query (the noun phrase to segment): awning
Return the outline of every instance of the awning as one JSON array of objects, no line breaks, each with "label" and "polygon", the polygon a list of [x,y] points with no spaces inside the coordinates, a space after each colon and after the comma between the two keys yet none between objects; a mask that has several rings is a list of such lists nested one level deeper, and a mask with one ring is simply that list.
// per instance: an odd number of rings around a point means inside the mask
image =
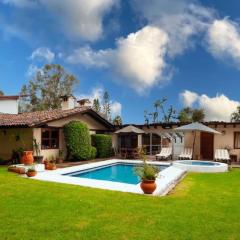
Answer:
[{"label": "awning", "polygon": [[123,133],[129,133],[144,134],[145,132],[143,130],[131,125],[128,126],[123,128],[115,132],[116,134]]}]

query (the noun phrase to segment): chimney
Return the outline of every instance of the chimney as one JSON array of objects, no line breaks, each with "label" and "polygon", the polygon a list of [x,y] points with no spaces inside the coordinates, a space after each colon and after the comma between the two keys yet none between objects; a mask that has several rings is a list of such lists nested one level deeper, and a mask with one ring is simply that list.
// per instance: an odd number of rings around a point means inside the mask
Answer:
[{"label": "chimney", "polygon": [[78,106],[84,106],[91,107],[91,101],[88,99],[81,99],[76,102],[80,105]]},{"label": "chimney", "polygon": [[60,97],[61,99],[61,109],[63,110],[67,110],[74,109],[76,104],[75,105],[76,101],[76,98],[74,96],[70,95],[71,96],[67,95],[62,96]]},{"label": "chimney", "polygon": [[18,114],[19,97],[20,96],[8,96],[2,95],[4,96],[0,96],[0,113],[13,114]]}]

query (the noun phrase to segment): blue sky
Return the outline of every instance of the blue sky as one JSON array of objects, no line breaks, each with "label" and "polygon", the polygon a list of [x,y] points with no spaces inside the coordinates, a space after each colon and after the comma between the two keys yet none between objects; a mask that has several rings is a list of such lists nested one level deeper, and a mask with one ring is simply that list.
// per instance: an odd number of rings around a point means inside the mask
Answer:
[{"label": "blue sky", "polygon": [[90,0],[0,0],[0,89],[7,94],[18,94],[22,86],[33,76],[35,71],[47,63],[59,63],[79,78],[80,84],[75,89],[75,95],[79,97],[87,97],[91,98],[100,96],[105,89],[109,91],[111,97],[114,115],[120,113],[125,123],[142,123],[144,109],[151,111],[154,100],[168,96],[168,105],[172,105],[177,109],[187,106],[201,107],[205,109],[207,120],[229,120],[231,114],[240,103],[239,89],[240,51],[240,27],[239,16],[240,2],[236,0],[227,1],[223,0],[204,0],[200,1],[194,0]]}]

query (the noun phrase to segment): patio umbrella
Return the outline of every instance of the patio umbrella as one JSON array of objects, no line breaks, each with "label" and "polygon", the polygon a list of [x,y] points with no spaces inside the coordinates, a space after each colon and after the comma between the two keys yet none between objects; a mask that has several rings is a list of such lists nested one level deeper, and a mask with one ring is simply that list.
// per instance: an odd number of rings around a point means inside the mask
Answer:
[{"label": "patio umbrella", "polygon": [[215,134],[221,134],[221,133],[213,129],[202,124],[198,122],[194,122],[189,124],[173,129],[175,130],[173,131],[180,132],[194,132],[193,147],[193,153],[194,151],[196,135],[197,132],[205,132]]},{"label": "patio umbrella", "polygon": [[144,131],[134,126],[130,125],[128,126],[123,128],[115,132],[116,134],[121,133],[131,133],[142,134],[146,133]]}]

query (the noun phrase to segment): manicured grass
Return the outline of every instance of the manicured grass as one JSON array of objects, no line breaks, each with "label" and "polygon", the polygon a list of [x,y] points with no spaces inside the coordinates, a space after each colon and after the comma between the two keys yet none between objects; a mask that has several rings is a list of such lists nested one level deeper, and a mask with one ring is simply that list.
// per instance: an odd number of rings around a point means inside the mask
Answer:
[{"label": "manicured grass", "polygon": [[8,173],[5,168],[0,168],[0,240],[42,239],[46,240],[55,239],[63,240],[90,239],[135,239],[142,240],[146,239],[179,240],[208,239],[215,240],[240,239],[240,170],[234,170],[229,173],[219,174],[189,174],[175,190],[171,195],[161,198],[87,188],[69,185],[44,182],[28,179],[24,179],[12,173]]}]

